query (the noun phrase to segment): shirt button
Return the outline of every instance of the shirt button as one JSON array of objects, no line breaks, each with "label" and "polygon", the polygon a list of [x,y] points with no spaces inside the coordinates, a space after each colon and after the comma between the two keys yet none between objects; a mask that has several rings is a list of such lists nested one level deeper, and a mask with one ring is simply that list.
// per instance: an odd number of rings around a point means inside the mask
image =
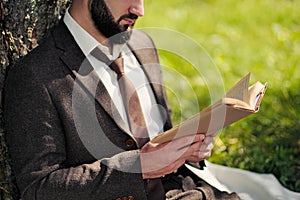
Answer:
[{"label": "shirt button", "polygon": [[125,142],[125,143],[127,147],[131,147],[134,146],[135,143],[133,139],[127,139]]}]

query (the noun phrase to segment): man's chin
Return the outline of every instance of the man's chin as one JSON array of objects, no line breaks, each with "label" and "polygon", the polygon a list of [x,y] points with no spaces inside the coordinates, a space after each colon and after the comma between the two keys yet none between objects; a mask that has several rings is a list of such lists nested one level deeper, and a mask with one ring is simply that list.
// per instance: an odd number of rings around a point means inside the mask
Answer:
[{"label": "man's chin", "polygon": [[127,30],[113,36],[109,38],[110,43],[115,44],[124,44],[128,42],[132,34],[132,28],[128,28]]}]

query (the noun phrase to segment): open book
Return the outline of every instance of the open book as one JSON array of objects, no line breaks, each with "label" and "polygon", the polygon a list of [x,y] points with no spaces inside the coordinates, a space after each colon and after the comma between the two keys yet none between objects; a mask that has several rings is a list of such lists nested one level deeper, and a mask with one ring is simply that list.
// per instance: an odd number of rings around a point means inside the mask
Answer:
[{"label": "open book", "polygon": [[218,101],[203,110],[190,118],[169,130],[162,133],[153,138],[151,141],[155,143],[162,143],[167,142],[174,139],[198,133],[202,133],[207,135],[215,133],[225,127],[253,113],[258,112],[260,104],[265,92],[267,87],[267,83],[263,84],[258,82],[249,87],[250,73],[248,73],[245,77],[241,79],[238,83],[227,92],[225,96]]}]

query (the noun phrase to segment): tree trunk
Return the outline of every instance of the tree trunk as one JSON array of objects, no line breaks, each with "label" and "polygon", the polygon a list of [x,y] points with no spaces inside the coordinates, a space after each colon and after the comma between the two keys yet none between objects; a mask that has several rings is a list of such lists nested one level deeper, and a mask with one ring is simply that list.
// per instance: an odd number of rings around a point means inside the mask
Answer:
[{"label": "tree trunk", "polygon": [[13,173],[10,167],[10,162],[4,138],[5,131],[3,128],[2,101],[2,96],[3,84],[6,72],[12,64],[21,57],[25,56],[29,52],[38,45],[39,41],[46,33],[49,29],[55,25],[62,16],[71,0],[0,0],[0,77],[0,200],[5,200],[18,199],[19,197],[18,191],[14,183]]}]

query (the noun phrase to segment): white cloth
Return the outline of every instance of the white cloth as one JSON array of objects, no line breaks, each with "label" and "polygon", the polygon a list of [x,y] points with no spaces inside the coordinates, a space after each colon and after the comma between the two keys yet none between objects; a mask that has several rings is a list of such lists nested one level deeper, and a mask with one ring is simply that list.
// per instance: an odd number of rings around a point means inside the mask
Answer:
[{"label": "white cloth", "polygon": [[236,192],[243,200],[300,200],[300,194],[289,190],[283,187],[275,177],[273,174],[261,174],[235,168],[228,167],[211,163],[212,162],[205,161],[207,167],[202,170],[197,169],[189,165],[186,165],[191,171],[211,185],[217,188],[222,191],[232,192]]},{"label": "white cloth", "polygon": [[126,75],[132,82],[136,90],[140,100],[150,139],[154,137],[163,130],[163,120],[156,102],[153,92],[149,84],[146,76],[135,57],[132,53],[127,45],[114,45],[111,53],[108,47],[104,46],[95,39],[74,20],[67,10],[67,11],[64,17],[64,21],[74,38],[76,42],[97,73],[100,79],[106,88],[121,117],[128,126],[128,121],[118,84],[116,74],[104,63],[89,54],[93,49],[97,47],[106,54],[108,58],[112,60],[117,58],[121,53],[124,60],[124,70]]}]

